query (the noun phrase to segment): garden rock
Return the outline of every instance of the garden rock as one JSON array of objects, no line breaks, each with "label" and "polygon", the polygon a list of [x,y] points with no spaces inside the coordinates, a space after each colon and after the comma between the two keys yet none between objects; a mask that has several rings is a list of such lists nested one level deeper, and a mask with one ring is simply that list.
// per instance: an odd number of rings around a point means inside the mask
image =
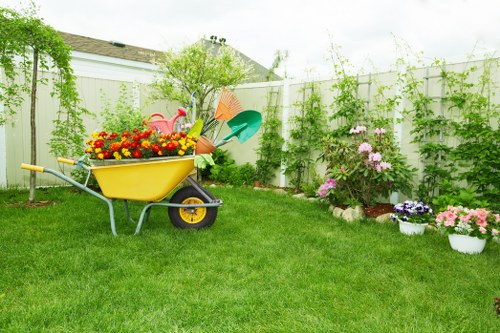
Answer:
[{"label": "garden rock", "polygon": [[304,193],[298,193],[300,194],[296,194],[292,196],[293,198],[302,199],[307,199],[307,198]]},{"label": "garden rock", "polygon": [[275,189],[275,191],[274,189],[275,193],[282,195],[287,195],[287,192],[283,189]]},{"label": "garden rock", "polygon": [[385,223],[392,222],[391,218],[389,217],[393,214],[391,213],[388,213],[380,215],[374,219],[376,220],[375,221],[379,223]]},{"label": "garden rock", "polygon": [[358,207],[352,208],[350,207],[344,210],[342,214],[342,218],[348,222],[353,222],[361,219],[365,217],[364,212],[361,206],[356,206]]},{"label": "garden rock", "polygon": [[342,217],[342,216],[344,212],[344,210],[343,209],[338,207],[334,207],[332,211],[332,215],[335,217]]}]

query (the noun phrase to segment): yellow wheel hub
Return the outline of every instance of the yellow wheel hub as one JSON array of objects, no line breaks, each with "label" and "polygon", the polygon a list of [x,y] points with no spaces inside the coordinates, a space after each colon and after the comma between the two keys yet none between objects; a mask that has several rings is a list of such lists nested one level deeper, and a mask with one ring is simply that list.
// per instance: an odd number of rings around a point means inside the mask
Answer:
[{"label": "yellow wheel hub", "polygon": [[[207,213],[206,207],[199,207],[195,208],[179,208],[179,214],[183,221],[190,224],[196,224],[202,222],[205,217]],[[184,204],[202,204],[204,203],[200,198],[194,197],[190,197],[181,202]]]}]

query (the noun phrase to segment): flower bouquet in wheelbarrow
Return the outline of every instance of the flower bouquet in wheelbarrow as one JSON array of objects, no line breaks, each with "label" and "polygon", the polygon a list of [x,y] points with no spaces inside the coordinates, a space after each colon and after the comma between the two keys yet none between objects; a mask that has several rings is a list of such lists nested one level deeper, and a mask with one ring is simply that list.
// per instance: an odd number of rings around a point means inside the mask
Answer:
[{"label": "flower bouquet in wheelbarrow", "polygon": [[[146,123],[149,128],[128,130],[121,133],[101,131],[93,133],[91,139],[87,140],[86,156],[76,160],[58,158],[59,162],[75,165],[87,171],[95,177],[100,187],[102,194],[86,186],[87,182],[82,184],[57,171],[39,166],[22,164],[23,169],[51,174],[92,195],[107,203],[109,211],[112,234],[116,234],[113,200],[123,199],[128,219],[132,221],[127,201],[139,201],[146,202],[138,220],[135,233],[139,233],[144,222],[148,221],[152,206],[167,207],[171,222],[176,227],[197,229],[210,226],[215,222],[218,209],[223,203],[189,176],[194,173],[197,144],[203,127],[199,125],[192,128],[190,132],[175,131],[175,123],[178,118],[186,116],[186,111],[180,107],[176,116],[164,123],[148,118]],[[237,136],[240,141],[245,140],[257,132],[261,122],[260,113],[251,111],[259,115],[243,116],[239,120],[227,122],[232,132],[214,146],[226,144],[232,136]],[[171,197],[167,197],[175,188],[179,188]]]}]

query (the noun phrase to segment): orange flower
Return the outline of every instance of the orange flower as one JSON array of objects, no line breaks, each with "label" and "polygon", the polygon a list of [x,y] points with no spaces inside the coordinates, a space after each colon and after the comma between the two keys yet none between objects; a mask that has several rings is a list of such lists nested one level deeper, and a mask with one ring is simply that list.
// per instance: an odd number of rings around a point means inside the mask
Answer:
[{"label": "orange flower", "polygon": [[122,145],[118,142],[114,142],[110,145],[110,149],[115,152],[120,150],[121,146]]}]

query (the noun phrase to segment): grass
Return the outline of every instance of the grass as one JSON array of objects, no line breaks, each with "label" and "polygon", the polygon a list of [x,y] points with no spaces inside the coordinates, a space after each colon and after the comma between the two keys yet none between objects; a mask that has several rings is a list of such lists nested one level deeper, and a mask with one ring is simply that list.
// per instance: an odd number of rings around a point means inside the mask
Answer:
[{"label": "grass", "polygon": [[[422,236],[406,236],[399,233],[395,224],[383,225],[368,221],[349,224],[334,218],[318,204],[251,189],[218,187],[210,190],[225,201],[212,228],[199,231],[177,230],[170,225],[165,208],[155,207],[148,224],[144,225],[140,235],[133,237],[134,225],[126,222],[123,210],[116,203],[118,238],[111,235],[106,205],[87,194],[64,188],[37,191],[37,199],[56,201],[55,205],[33,208],[21,207],[5,204],[26,200],[26,191],[0,191],[0,332],[498,332],[500,321],[493,308],[493,298],[500,295],[500,244],[489,242],[482,255],[465,255],[451,250],[445,236],[430,232]],[[131,207],[137,216],[140,204]]]}]

